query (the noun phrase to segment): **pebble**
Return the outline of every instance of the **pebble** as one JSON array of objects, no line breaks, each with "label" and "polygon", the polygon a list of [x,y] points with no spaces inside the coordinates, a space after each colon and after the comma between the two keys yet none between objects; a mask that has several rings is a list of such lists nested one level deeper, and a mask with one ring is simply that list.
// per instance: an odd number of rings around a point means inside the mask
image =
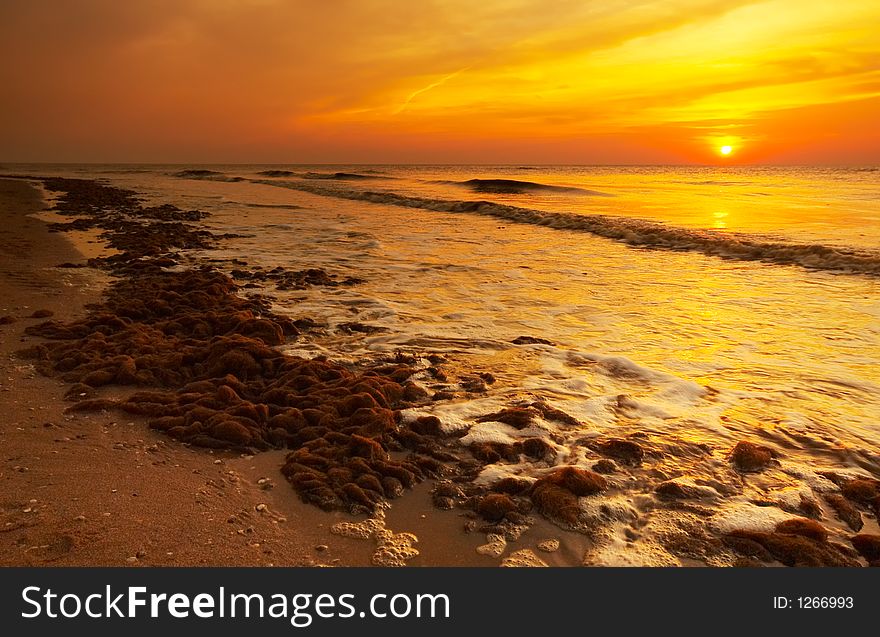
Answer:
[{"label": "pebble", "polygon": [[131,556],[127,558],[126,557],[126,562],[131,563],[136,563],[139,561],[137,557],[135,556]]},{"label": "pebble", "polygon": [[261,503],[257,505],[256,504],[255,510],[259,512],[265,512],[268,508],[266,504]]},{"label": "pebble", "polygon": [[79,515],[74,518],[75,521],[85,521],[86,519],[87,518],[83,515]]},{"label": "pebble", "polygon": [[315,546],[315,550],[321,552],[328,550],[329,546],[322,544]]}]

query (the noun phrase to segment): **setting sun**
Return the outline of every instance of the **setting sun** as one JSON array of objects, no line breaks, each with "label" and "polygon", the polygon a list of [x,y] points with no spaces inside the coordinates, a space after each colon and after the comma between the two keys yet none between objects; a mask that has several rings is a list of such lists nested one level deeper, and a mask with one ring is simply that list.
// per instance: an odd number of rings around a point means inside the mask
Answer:
[{"label": "setting sun", "polygon": [[731,145],[725,145],[720,147],[720,153],[725,156],[730,155],[733,149]]}]

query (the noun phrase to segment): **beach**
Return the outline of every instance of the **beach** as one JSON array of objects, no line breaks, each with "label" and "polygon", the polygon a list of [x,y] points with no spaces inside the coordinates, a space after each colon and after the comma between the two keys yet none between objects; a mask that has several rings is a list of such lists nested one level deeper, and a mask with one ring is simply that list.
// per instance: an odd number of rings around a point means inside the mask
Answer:
[{"label": "beach", "polygon": [[[380,195],[313,184],[396,179],[380,173],[250,171],[174,171],[133,190],[107,179],[49,177],[3,180],[3,341],[5,489],[0,558],[5,564],[112,565],[409,565],[860,566],[877,561],[877,449],[867,424],[875,410],[850,392],[874,392],[870,381],[836,380],[833,392],[807,398],[781,387],[778,405],[747,384],[731,387],[749,368],[717,373],[708,364],[710,336],[676,365],[668,360],[675,347],[647,336],[626,346],[633,352],[576,350],[566,340],[603,342],[613,317],[594,315],[588,336],[573,317],[590,307],[562,294],[549,272],[505,256],[546,250],[562,269],[592,257],[597,278],[576,288],[596,306],[615,284],[612,268],[628,268],[629,284],[648,287],[626,246],[608,248],[610,256],[587,254],[639,229],[635,244],[660,251],[649,258],[723,265],[711,276],[731,287],[747,272],[753,295],[775,286],[850,285],[869,291],[876,264],[862,246],[850,250],[751,237],[733,241],[686,228],[670,231],[646,222],[562,216],[555,198],[588,188],[509,179],[464,181],[481,196],[500,199],[455,208],[414,191]],[[417,222],[413,237],[392,232],[394,205],[438,222],[431,242]],[[804,423],[806,402],[821,410],[849,409],[839,422]],[[786,380],[785,351],[752,360]],[[483,243],[459,239],[461,213],[472,214]],[[812,332],[786,326],[786,336],[807,351],[816,345]],[[536,192],[537,211],[526,215],[505,200]],[[754,331],[743,321],[723,338],[747,338]],[[831,361],[856,374],[864,359]],[[336,200],[356,201],[332,217]],[[484,247],[482,269],[468,264]],[[856,317],[856,309],[841,304],[841,317]],[[852,338],[873,338],[870,326]],[[370,213],[380,203],[385,219]]]},{"label": "beach", "polygon": [[146,427],[144,419],[130,414],[64,414],[71,403],[62,400],[69,386],[34,372],[33,365],[12,355],[35,339],[24,336],[24,328],[42,321],[29,318],[37,310],[49,311],[56,320],[72,321],[83,316],[85,304],[96,301],[107,280],[93,269],[55,268],[61,263],[83,264],[85,260],[65,235],[49,233],[45,223],[29,216],[46,208],[40,192],[23,180],[1,180],[0,211],[2,218],[2,314],[16,320],[2,326],[2,445],[5,450],[1,475],[4,495],[0,525],[0,562],[4,565],[64,566],[197,565],[307,565],[353,559],[350,551],[328,546],[330,518],[321,520],[313,510],[277,494],[278,470],[237,454],[217,454],[185,447]]}]

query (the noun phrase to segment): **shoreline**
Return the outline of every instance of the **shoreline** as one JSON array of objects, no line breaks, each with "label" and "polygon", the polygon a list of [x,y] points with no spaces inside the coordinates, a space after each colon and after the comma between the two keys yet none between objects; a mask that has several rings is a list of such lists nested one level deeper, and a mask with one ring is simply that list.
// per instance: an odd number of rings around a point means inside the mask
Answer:
[{"label": "shoreline", "polygon": [[[154,505],[180,508],[178,498],[168,502],[167,465],[207,478],[181,478],[180,489],[196,492],[185,522],[191,532],[195,512],[206,525],[190,543],[201,547],[182,560],[162,562],[154,545],[134,550],[124,563],[242,564],[496,564],[518,566],[579,563],[598,549],[619,564],[651,559],[607,542],[613,524],[627,523],[627,537],[637,537],[638,519],[627,484],[665,453],[646,445],[641,435],[584,442],[592,469],[560,464],[551,444],[530,432],[537,422],[581,428],[582,422],[538,399],[472,418],[487,431],[509,431],[511,435],[467,435],[446,429],[438,418],[417,413],[438,399],[412,380],[421,366],[418,354],[344,365],[319,357],[309,360],[283,354],[276,346],[308,336],[315,323],[307,319],[295,321],[272,312],[268,289],[329,288],[362,283],[313,268],[300,271],[252,269],[244,260],[230,259],[231,277],[212,265],[222,260],[193,257],[188,250],[209,250],[231,235],[214,234],[198,223],[207,214],[170,205],[144,207],[135,193],[88,180],[40,178],[49,190],[62,193],[53,212],[72,223],[49,223],[48,230],[97,231],[113,252],[87,261],[92,268],[112,275],[99,304],[24,328],[28,344],[15,355],[33,364],[22,368],[67,382],[65,421],[98,425],[102,435],[118,435],[115,418],[133,424],[130,439],[115,440],[108,451],[133,450],[136,474],[124,475],[156,489]],[[671,537],[666,546],[679,564],[792,565],[859,566],[861,548],[828,541],[821,507],[810,499],[763,522],[760,530],[737,526],[718,532],[691,525],[693,537]],[[695,500],[720,497],[713,487],[661,478],[651,502],[642,497],[641,506],[706,516]],[[743,440],[726,456],[731,480],[779,464],[768,449]],[[837,504],[850,513],[878,508],[870,493],[880,481],[828,475],[844,493]],[[66,532],[48,542],[26,547],[66,564],[82,538]],[[544,468],[535,476],[477,480],[485,468],[497,469],[524,456]],[[9,507],[10,533],[24,527],[51,506],[33,498]],[[247,503],[224,518],[230,492]],[[180,515],[177,511],[153,511],[152,523]],[[430,355],[432,375],[444,364],[443,357]],[[117,539],[130,544],[137,531],[122,530]],[[715,485],[723,493],[736,493],[733,485]],[[16,547],[33,542],[20,532]],[[73,518],[81,524],[91,519],[84,513]],[[136,511],[144,500],[126,501]],[[164,550],[165,557],[177,559],[176,550]],[[266,287],[235,282],[266,281]],[[68,472],[83,471],[74,460]]]},{"label": "shoreline", "polygon": [[[63,233],[50,233],[45,222],[34,216],[46,208],[39,191],[25,180],[0,179],[0,220],[3,228],[0,255],[0,316],[12,316],[16,321],[0,326],[0,398],[5,416],[0,423],[0,442],[6,451],[0,470],[0,481],[5,495],[0,506],[0,566],[174,566],[187,565],[226,566],[348,564],[366,563],[360,547],[333,542],[327,529],[335,519],[285,496],[277,476],[264,476],[265,468],[237,455],[189,448],[147,428],[143,418],[126,414],[64,414],[66,383],[40,374],[13,353],[39,339],[25,335],[23,330],[44,320],[27,318],[36,310],[51,310],[53,319],[72,321],[83,318],[86,304],[98,301],[106,280],[93,268],[56,268],[61,263],[83,264],[85,259]],[[257,481],[269,477],[277,486],[267,491]],[[267,505],[266,513],[255,510],[261,504]],[[314,546],[329,545],[323,553]]]},{"label": "shoreline", "polygon": [[[0,426],[0,440],[17,452],[9,457],[0,477],[7,492],[22,495],[5,501],[0,512],[0,565],[15,566],[180,566],[369,566],[376,550],[373,543],[329,531],[338,522],[357,523],[367,518],[340,511],[328,512],[302,502],[279,471],[287,452],[282,450],[254,454],[190,446],[148,427],[149,418],[136,414],[105,410],[67,412],[79,403],[63,399],[72,387],[52,374],[38,374],[32,359],[21,359],[21,349],[47,341],[24,332],[48,319],[70,325],[89,316],[86,305],[98,303],[112,278],[93,267],[84,267],[90,258],[114,258],[120,250],[88,248],[88,258],[80,252],[69,234],[50,230],[63,217],[47,210],[39,191],[28,179],[0,178],[0,211],[7,226],[7,245],[14,231],[26,248],[2,262],[4,274],[15,261],[21,286],[12,285],[14,278],[4,277],[4,312],[16,320],[0,327],[3,346],[2,371],[10,373],[0,392],[8,418]],[[410,491],[388,515],[388,524],[416,528],[423,542],[420,555],[411,557],[411,565],[491,565],[494,561],[473,551],[483,542],[479,535],[462,533],[463,520],[453,511],[437,511],[431,504],[430,488]],[[102,400],[122,399],[121,387],[101,387],[81,393],[101,392]],[[24,319],[36,305],[53,313],[40,319]],[[37,303],[49,288],[57,290],[57,300]],[[62,286],[64,277],[78,280]]]}]

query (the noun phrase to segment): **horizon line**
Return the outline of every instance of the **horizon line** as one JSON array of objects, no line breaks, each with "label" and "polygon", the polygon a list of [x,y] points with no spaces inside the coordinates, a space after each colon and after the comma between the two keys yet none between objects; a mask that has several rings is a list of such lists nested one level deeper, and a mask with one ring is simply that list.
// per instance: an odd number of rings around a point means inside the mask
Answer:
[{"label": "horizon line", "polygon": [[27,165],[82,166],[120,165],[135,166],[394,166],[423,167],[436,166],[440,167],[457,166],[504,167],[683,167],[718,168],[782,167],[839,168],[880,167],[880,160],[876,163],[699,163],[680,162],[676,163],[535,163],[531,164],[522,162],[504,163],[476,162],[300,162],[249,162],[193,161],[189,162],[129,161],[0,161],[0,171],[6,166]]}]

